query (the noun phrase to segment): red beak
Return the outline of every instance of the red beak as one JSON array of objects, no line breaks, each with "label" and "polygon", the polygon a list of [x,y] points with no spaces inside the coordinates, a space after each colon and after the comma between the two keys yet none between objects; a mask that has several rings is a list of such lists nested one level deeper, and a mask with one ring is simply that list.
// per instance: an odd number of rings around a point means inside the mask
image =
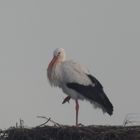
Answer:
[{"label": "red beak", "polygon": [[48,69],[52,69],[52,68],[55,63],[57,59],[57,56],[54,56],[50,63],[49,62]]}]

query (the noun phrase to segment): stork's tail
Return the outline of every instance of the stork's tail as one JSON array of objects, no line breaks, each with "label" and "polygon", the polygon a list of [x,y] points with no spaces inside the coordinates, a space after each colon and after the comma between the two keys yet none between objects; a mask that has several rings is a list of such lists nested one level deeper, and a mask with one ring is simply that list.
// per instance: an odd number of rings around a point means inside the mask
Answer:
[{"label": "stork's tail", "polygon": [[113,105],[112,104],[104,92],[100,94],[101,100],[102,98],[102,103],[101,103],[105,110],[109,115],[112,115],[113,113]]},{"label": "stork's tail", "polygon": [[103,107],[103,111],[107,112],[110,116],[111,115],[113,114],[113,105],[112,104],[106,95],[103,89],[103,87],[99,81],[93,76],[88,74],[87,76],[89,77],[93,84],[95,84],[95,86],[91,88],[91,89],[94,94],[95,95],[91,98],[94,100],[98,103]]}]

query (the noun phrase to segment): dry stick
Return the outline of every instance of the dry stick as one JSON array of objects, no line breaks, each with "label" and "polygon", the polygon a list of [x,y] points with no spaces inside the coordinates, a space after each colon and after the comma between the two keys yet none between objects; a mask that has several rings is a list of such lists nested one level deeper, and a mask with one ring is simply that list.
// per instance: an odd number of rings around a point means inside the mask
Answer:
[{"label": "dry stick", "polygon": [[[42,124],[36,127],[41,127],[46,125],[44,124],[47,124],[50,120],[52,118],[48,118],[48,120]],[[39,118],[40,118],[40,116],[36,116]],[[46,119],[47,119],[47,118],[46,117]]]},{"label": "dry stick", "polygon": [[37,116],[37,118],[42,118],[48,120],[46,122],[36,127],[40,127],[43,126],[49,122],[49,121],[55,125],[55,126],[62,127],[60,124],[52,120],[50,119],[52,118],[48,118],[44,116]]},{"label": "dry stick", "polygon": [[127,113],[123,122],[123,126],[125,126],[130,123],[132,124],[138,122],[139,124],[140,121],[131,120],[131,118],[140,118],[140,114],[138,113],[128,113],[128,115]]}]

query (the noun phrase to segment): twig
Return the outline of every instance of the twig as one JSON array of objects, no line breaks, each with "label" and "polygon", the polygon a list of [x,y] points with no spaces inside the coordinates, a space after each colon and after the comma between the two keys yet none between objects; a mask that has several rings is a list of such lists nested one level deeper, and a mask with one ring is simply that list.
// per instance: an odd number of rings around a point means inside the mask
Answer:
[{"label": "twig", "polygon": [[123,122],[123,126],[125,126],[130,123],[131,124],[135,123],[139,123],[140,121],[132,120],[132,119],[136,118],[134,119],[139,118],[140,118],[140,114],[138,113],[130,113],[126,115],[124,121]]},{"label": "twig", "polygon": [[60,124],[52,120],[50,119],[52,118],[48,118],[44,116],[37,116],[37,118],[42,118],[48,120],[42,124],[36,127],[40,127],[43,126],[49,122],[49,121],[55,125],[55,126],[62,127]]},{"label": "twig", "polygon": [[[41,127],[46,125],[44,124],[47,124],[50,120],[52,118],[48,118],[48,120],[42,124],[41,124],[38,126],[36,127]],[[39,117],[38,116],[38,118],[39,118]]]}]

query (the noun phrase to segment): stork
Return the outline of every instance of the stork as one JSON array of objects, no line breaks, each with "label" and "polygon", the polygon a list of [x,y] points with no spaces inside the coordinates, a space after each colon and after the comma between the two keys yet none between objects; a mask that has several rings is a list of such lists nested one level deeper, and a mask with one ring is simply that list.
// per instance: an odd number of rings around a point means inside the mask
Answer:
[{"label": "stork", "polygon": [[114,114],[113,113],[113,106],[110,101],[106,95],[100,82],[93,76],[90,73],[86,68],[72,60],[66,60],[65,57],[65,50],[62,48],[58,48],[56,49],[55,49],[53,54],[53,58],[49,64],[47,70],[47,75],[50,85],[56,87],[60,87],[67,96],[63,101],[62,103],[65,104],[63,103],[69,102],[70,99],[74,99],[76,104],[75,108],[76,112],[76,126],[78,126],[78,117],[79,105],[78,100],[82,100],[86,99],[88,101],[96,108],[100,108],[103,112],[103,113],[107,113],[110,115]]}]

